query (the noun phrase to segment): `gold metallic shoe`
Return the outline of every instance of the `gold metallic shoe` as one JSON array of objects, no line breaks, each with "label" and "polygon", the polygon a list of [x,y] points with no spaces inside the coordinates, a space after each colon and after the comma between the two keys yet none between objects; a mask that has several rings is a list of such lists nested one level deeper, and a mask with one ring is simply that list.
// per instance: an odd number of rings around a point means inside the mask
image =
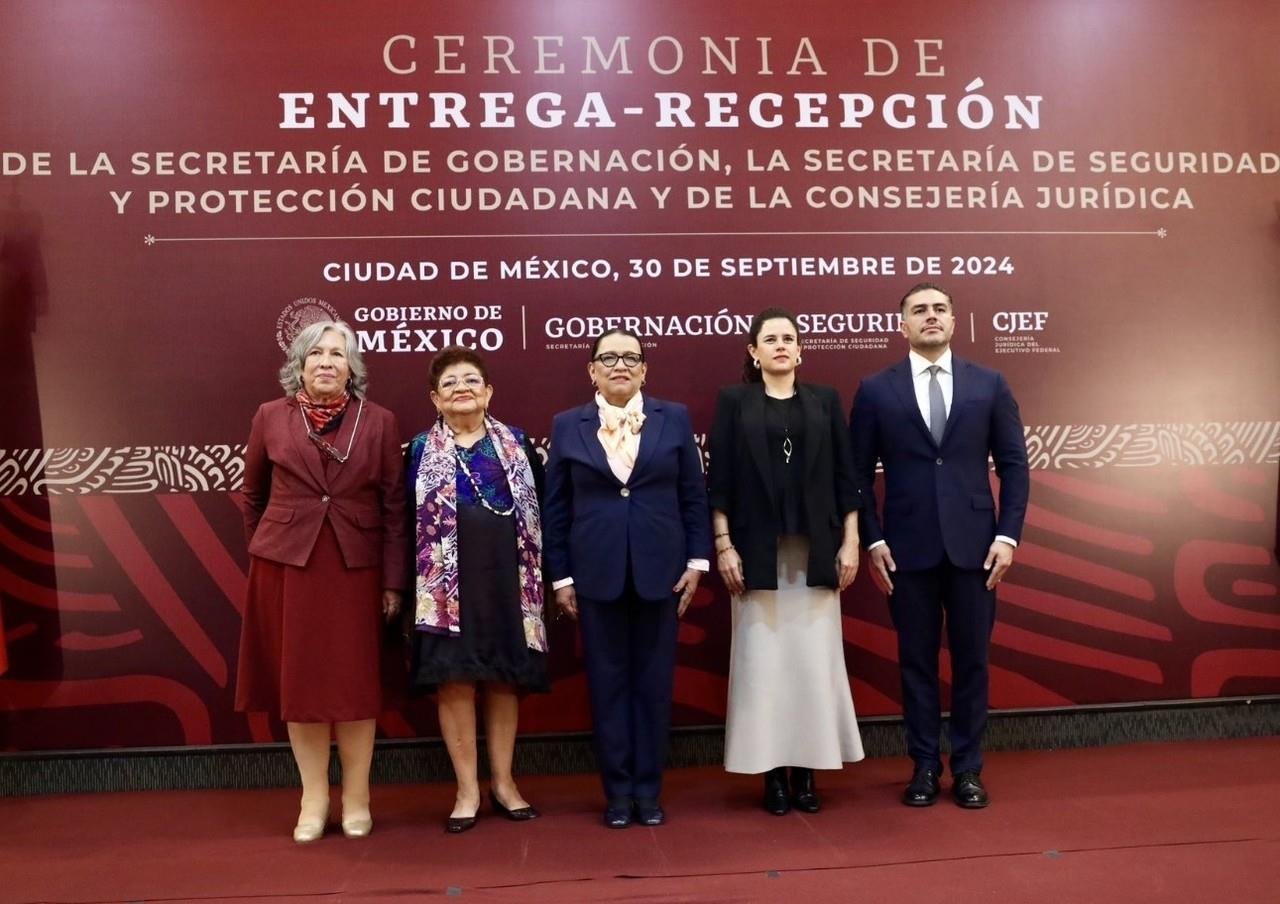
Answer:
[{"label": "gold metallic shoe", "polygon": [[306,844],[319,840],[324,834],[326,820],[318,822],[299,822],[295,827],[293,831],[293,840],[299,844]]},{"label": "gold metallic shoe", "polygon": [[367,836],[371,833],[373,822],[371,817],[361,817],[363,818],[343,819],[341,826],[344,835],[348,838],[362,838]]}]

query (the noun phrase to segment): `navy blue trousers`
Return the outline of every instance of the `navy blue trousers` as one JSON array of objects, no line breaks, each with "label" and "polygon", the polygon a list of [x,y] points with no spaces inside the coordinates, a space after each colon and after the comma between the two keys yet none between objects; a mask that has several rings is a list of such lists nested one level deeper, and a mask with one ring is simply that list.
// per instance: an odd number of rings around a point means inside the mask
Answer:
[{"label": "navy blue trousers", "polygon": [[892,575],[894,590],[889,599],[891,616],[897,633],[906,737],[909,754],[917,766],[930,766],[941,772],[939,662],[944,615],[952,666],[950,732],[952,773],[982,771],[981,743],[987,721],[989,688],[988,655],[996,608],[995,592],[985,588],[987,572],[958,569],[945,559],[941,564],[922,571],[898,571]]},{"label": "navy blue trousers", "polygon": [[637,598],[630,586],[620,599],[605,601],[578,599],[579,617],[594,729],[594,746],[606,798],[611,802],[659,799],[668,741],[678,625],[676,597],[656,601]]}]

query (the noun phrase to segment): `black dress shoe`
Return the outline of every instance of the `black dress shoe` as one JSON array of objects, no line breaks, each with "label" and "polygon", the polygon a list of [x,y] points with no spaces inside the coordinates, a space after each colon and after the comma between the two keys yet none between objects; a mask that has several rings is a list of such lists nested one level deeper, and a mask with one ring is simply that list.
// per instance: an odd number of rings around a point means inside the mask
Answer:
[{"label": "black dress shoe", "polygon": [[817,813],[821,807],[820,801],[815,789],[813,769],[798,767],[791,767],[790,773],[791,803],[799,810],[806,813]]},{"label": "black dress shoe", "polygon": [[451,816],[446,819],[445,828],[446,832],[452,834],[458,834],[469,830],[474,827],[477,821],[477,816],[463,817],[453,817]]},{"label": "black dress shoe", "polygon": [[952,792],[956,802],[960,807],[968,809],[979,809],[987,807],[989,803],[989,796],[977,772],[963,772],[956,774],[953,778]]},{"label": "black dress shoe", "polygon": [[603,815],[603,822],[606,827],[613,829],[625,829],[631,825],[633,816],[633,803],[629,800],[609,801]]},{"label": "black dress shoe", "polygon": [[634,807],[635,819],[644,826],[658,826],[665,823],[665,812],[657,800],[636,800]]},{"label": "black dress shoe", "polygon": [[762,805],[765,810],[774,815],[783,815],[790,811],[790,803],[787,784],[787,768],[783,766],[772,769],[764,773],[764,790]]},{"label": "black dress shoe", "polygon": [[541,814],[533,807],[528,805],[513,810],[508,808],[499,801],[496,795],[491,789],[489,795],[491,804],[497,813],[512,821],[526,821],[539,818]]},{"label": "black dress shoe", "polygon": [[917,766],[910,782],[902,794],[902,803],[908,806],[921,807],[934,805],[940,791],[939,770],[933,767]]}]

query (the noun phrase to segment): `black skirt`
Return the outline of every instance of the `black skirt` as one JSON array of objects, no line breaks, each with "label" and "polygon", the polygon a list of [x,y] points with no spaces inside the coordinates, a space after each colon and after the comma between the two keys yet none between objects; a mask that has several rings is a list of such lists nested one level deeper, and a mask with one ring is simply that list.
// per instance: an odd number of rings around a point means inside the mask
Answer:
[{"label": "black skirt", "polygon": [[416,693],[430,693],[446,682],[506,682],[525,692],[548,692],[546,655],[528,647],[524,635],[517,564],[515,517],[498,515],[483,507],[458,503],[459,633],[446,635],[414,631],[411,688]]}]

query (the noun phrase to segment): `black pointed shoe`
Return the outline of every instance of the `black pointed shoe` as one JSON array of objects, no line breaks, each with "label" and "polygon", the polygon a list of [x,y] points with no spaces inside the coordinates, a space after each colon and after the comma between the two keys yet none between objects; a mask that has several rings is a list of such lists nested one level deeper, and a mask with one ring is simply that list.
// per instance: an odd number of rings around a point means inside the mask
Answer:
[{"label": "black pointed shoe", "polygon": [[806,813],[817,813],[821,808],[820,800],[816,792],[813,769],[798,767],[791,767],[790,774],[791,802],[796,809]]},{"label": "black pointed shoe", "polygon": [[463,817],[453,817],[451,816],[446,819],[445,826],[445,831],[450,834],[459,834],[467,831],[473,828],[477,822],[477,816]]},{"label": "black pointed shoe", "polygon": [[989,796],[977,772],[964,772],[956,774],[953,778],[952,791],[957,806],[968,809],[979,809],[987,807],[989,803]]},{"label": "black pointed shoe", "polygon": [[939,769],[929,766],[917,766],[909,783],[902,794],[902,803],[908,806],[919,807],[926,807],[935,804],[940,791]]},{"label": "black pointed shoe", "polygon": [[790,811],[790,803],[787,782],[787,768],[783,766],[767,771],[764,775],[764,790],[762,805],[765,810],[774,815],[783,815]]},{"label": "black pointed shoe", "polygon": [[489,795],[491,804],[496,813],[512,821],[526,821],[539,818],[540,812],[533,807],[528,805],[513,810],[506,807],[491,789]]}]

